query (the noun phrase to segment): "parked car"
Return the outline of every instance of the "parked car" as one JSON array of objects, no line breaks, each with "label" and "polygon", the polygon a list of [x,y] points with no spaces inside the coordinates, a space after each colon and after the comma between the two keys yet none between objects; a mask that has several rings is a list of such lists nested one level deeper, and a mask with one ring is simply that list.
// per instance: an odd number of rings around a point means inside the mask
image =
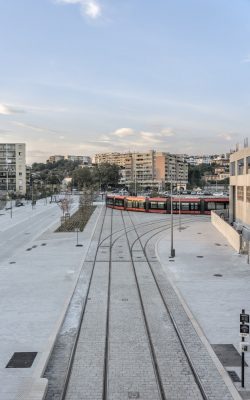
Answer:
[{"label": "parked car", "polygon": [[17,207],[24,206],[24,204],[21,200],[17,199],[15,203],[16,208]]}]

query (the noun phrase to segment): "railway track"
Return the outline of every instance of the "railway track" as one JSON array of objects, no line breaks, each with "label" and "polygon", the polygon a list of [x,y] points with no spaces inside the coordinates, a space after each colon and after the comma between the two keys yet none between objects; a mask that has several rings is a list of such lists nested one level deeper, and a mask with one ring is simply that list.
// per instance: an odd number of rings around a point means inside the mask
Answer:
[{"label": "railway track", "polygon": [[[192,352],[183,335],[183,329],[179,328],[180,321],[176,320],[174,313],[165,296],[170,293],[170,303],[176,301],[157,260],[153,254],[151,241],[170,228],[170,221],[164,216],[152,222],[148,218],[138,224],[133,213],[110,209],[106,209],[85,262],[85,268],[89,268],[89,280],[82,302],[82,308],[77,330],[69,357],[65,364],[63,381],[51,383],[45,400],[124,400],[136,398],[146,400],[228,400],[233,398],[228,394],[215,396],[201,369],[197,368],[197,354]],[[195,218],[183,216],[182,224],[192,223]],[[53,359],[49,369],[53,372]],[[204,221],[204,215],[197,218]],[[194,363],[192,356],[196,359]]]}]

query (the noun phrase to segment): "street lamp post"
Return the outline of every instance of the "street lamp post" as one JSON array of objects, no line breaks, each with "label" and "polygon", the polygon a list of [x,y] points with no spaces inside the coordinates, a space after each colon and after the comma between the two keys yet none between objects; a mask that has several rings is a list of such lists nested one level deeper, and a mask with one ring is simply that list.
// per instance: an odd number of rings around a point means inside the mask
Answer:
[{"label": "street lamp post", "polygon": [[6,160],[7,165],[6,169],[6,196],[8,201],[10,197],[10,215],[12,219],[12,197],[13,196],[9,195],[9,173],[11,170],[9,166],[8,165],[11,161],[10,160]]},{"label": "street lamp post", "polygon": [[171,176],[171,245],[170,254],[170,258],[174,258],[175,256],[175,249],[173,247],[173,200],[172,198],[173,194],[173,190],[172,173]]},{"label": "street lamp post", "polygon": [[180,180],[179,193],[179,231],[181,231],[181,182]]}]

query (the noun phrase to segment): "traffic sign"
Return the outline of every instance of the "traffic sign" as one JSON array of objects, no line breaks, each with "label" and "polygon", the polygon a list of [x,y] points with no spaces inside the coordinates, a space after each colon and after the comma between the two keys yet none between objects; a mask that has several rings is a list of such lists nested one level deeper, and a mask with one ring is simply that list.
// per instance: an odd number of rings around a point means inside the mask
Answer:
[{"label": "traffic sign", "polygon": [[247,352],[248,350],[249,343],[247,342],[243,342],[245,341],[239,343],[240,347],[240,352]]},{"label": "traffic sign", "polygon": [[245,324],[241,324],[240,327],[240,333],[250,334],[249,333],[249,325]]},{"label": "traffic sign", "polygon": [[249,323],[249,314],[241,313],[240,316],[240,322],[245,323]]}]

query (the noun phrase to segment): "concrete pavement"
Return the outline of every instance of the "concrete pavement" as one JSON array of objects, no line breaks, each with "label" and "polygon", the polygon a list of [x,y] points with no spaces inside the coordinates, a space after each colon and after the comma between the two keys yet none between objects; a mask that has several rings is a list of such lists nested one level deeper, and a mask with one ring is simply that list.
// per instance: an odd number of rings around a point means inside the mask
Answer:
[{"label": "concrete pavement", "polygon": [[[193,224],[183,224],[184,229],[179,232],[178,227],[174,232],[174,246],[176,250],[176,256],[173,260],[168,258],[170,252],[168,235],[162,235],[161,239],[158,238],[157,247],[158,256],[165,272],[175,286],[181,297],[188,306],[199,325],[202,329],[209,343],[213,345],[232,345],[238,353],[241,339],[239,335],[239,317],[242,309],[245,309],[246,313],[250,313],[250,266],[247,262],[247,256],[236,253],[221,234],[214,228],[210,222],[197,222]],[[224,354],[228,351],[228,358],[224,364],[227,370],[234,371],[241,377],[241,369],[238,361],[233,355],[233,349],[229,346],[225,346],[220,348]],[[238,389],[243,391],[246,399],[250,399],[250,374],[249,367],[245,367],[245,389],[241,389],[240,382],[234,382]],[[248,351],[245,356],[246,363],[250,366],[250,355]]]}]

